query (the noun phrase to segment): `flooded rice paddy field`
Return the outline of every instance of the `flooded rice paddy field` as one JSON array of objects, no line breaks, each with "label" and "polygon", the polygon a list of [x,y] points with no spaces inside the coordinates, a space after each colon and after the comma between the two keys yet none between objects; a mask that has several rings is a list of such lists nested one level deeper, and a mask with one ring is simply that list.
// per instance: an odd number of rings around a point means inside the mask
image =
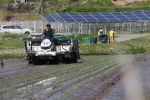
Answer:
[{"label": "flooded rice paddy field", "polygon": [[68,64],[60,64],[58,65],[54,64],[32,65],[27,64],[27,62],[21,59],[16,59],[8,60],[4,61],[4,66],[1,66],[0,73],[0,100],[150,100],[150,55],[146,54],[140,54],[136,55],[114,55],[84,56],[81,58],[85,59],[78,63]]}]

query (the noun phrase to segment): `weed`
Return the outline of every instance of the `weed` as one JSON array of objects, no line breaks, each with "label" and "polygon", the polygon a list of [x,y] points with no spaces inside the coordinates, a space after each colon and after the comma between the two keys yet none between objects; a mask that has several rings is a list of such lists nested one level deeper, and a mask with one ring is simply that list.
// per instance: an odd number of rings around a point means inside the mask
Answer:
[{"label": "weed", "polygon": [[25,54],[0,54],[0,59],[21,59],[25,57]]},{"label": "weed", "polygon": [[54,86],[53,89],[56,89],[60,87],[61,86]]}]

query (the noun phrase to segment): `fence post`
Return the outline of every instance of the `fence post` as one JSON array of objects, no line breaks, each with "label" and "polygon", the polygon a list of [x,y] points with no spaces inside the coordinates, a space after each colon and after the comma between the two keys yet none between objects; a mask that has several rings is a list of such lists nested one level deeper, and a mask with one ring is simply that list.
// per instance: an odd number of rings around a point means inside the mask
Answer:
[{"label": "fence post", "polygon": [[90,23],[88,23],[88,27],[89,31],[88,33],[90,34]]},{"label": "fence post", "polygon": [[28,27],[28,19],[27,21],[27,29]]},{"label": "fence post", "polygon": [[34,33],[36,33],[36,21],[34,21]]},{"label": "fence post", "polygon": [[23,22],[23,21],[21,23],[22,25],[21,25],[23,29],[24,24],[23,26]]},{"label": "fence post", "polygon": [[145,24],[145,32],[147,30],[146,25],[146,20],[144,24]]},{"label": "fence post", "polygon": [[107,34],[106,29],[106,25],[105,28],[105,34]]},{"label": "fence post", "polygon": [[57,31],[59,34],[59,22],[54,22],[56,23],[58,27],[57,26]]},{"label": "fence post", "polygon": [[130,34],[131,32],[131,21],[130,23]]},{"label": "fence post", "polygon": [[83,34],[83,23],[81,21],[81,34]]},{"label": "fence post", "polygon": [[41,28],[43,32],[44,28],[44,24],[42,20],[41,19],[42,23],[42,28]]}]

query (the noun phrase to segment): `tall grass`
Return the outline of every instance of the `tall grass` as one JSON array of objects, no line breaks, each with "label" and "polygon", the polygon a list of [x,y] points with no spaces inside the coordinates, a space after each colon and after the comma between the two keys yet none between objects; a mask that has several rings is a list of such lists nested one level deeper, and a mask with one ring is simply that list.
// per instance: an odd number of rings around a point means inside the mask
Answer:
[{"label": "tall grass", "polygon": [[0,59],[20,59],[25,58],[25,54],[0,54]]},{"label": "tall grass", "polygon": [[[116,43],[105,43],[104,45],[104,43],[93,45],[95,44],[90,44],[90,39],[92,37],[96,37],[99,42],[98,35],[96,34],[81,34],[79,35],[69,35],[72,36],[76,36],[78,40],[81,45],[80,46],[80,53],[82,54],[89,55],[98,54],[102,55],[105,54],[103,55],[116,54],[126,54],[130,53],[134,54],[137,53],[141,53],[150,52],[150,36],[148,36],[140,38],[130,40]],[[82,38],[88,38],[89,40],[89,42],[86,43],[82,42]],[[69,36],[68,34],[67,36]]]},{"label": "tall grass", "polygon": [[16,1],[14,0],[0,0],[0,3],[14,3]]},{"label": "tall grass", "polygon": [[0,48],[6,49],[6,48],[10,49],[11,48],[24,48],[24,42],[22,40],[18,39],[23,36],[28,36],[24,34],[18,34],[20,35],[16,34],[6,33],[1,33],[0,36],[1,40],[0,38]]},{"label": "tall grass", "polygon": [[101,54],[99,55],[107,54],[105,55],[112,54],[130,54],[143,53],[147,52],[148,54],[150,51],[150,35],[145,37],[144,37],[130,40],[116,43],[110,43],[100,44],[94,45],[92,44],[80,45],[80,53],[83,54],[89,55],[94,54]]}]

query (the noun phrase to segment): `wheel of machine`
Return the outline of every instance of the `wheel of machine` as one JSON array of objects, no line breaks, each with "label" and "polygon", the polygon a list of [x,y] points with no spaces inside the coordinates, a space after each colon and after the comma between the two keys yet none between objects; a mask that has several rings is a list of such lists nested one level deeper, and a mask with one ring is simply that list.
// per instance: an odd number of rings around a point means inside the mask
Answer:
[{"label": "wheel of machine", "polygon": [[36,65],[38,61],[37,60],[36,56],[33,54],[32,57],[32,61],[33,65]]},{"label": "wheel of machine", "polygon": [[67,58],[65,59],[68,64],[69,62],[69,64],[73,62],[72,56],[71,58]]},{"label": "wheel of machine", "polygon": [[27,54],[26,58],[28,62],[28,64],[32,64],[32,58],[30,54]]},{"label": "wheel of machine", "polygon": [[61,60],[60,62],[60,55],[57,55],[57,59],[55,61],[56,64],[60,64]]},{"label": "wheel of machine", "polygon": [[32,61],[30,60],[27,61],[29,62],[27,63],[32,64]]},{"label": "wheel of machine", "polygon": [[76,53],[72,53],[72,57],[70,58],[72,58],[72,62],[75,63],[77,62],[77,54]]},{"label": "wheel of machine", "polygon": [[56,65],[57,64],[60,64],[60,60],[55,60]]},{"label": "wheel of machine", "polygon": [[51,60],[50,59],[49,64],[60,64],[60,60]]},{"label": "wheel of machine", "polygon": [[60,55],[60,62],[63,63],[64,63],[64,56],[62,55]]},{"label": "wheel of machine", "polygon": [[60,60],[60,62],[65,63],[70,63],[68,64],[72,63],[76,63],[77,61],[77,53],[71,53],[71,58],[66,58],[65,56],[61,55]]}]

